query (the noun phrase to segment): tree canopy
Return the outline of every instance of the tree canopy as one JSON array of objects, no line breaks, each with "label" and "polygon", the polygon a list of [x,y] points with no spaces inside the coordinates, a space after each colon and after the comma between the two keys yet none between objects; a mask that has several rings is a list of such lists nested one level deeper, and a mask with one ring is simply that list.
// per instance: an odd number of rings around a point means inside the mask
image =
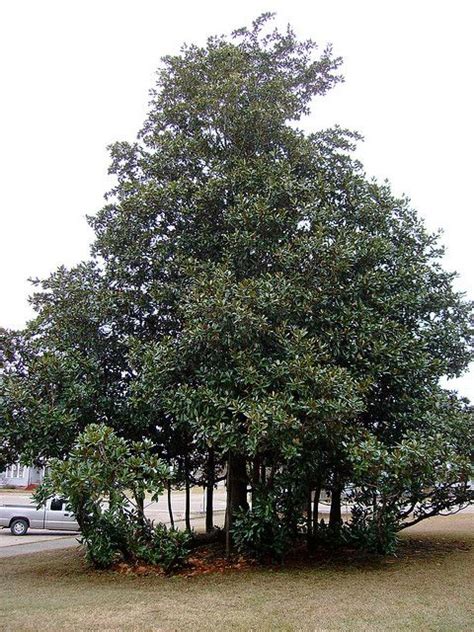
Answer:
[{"label": "tree canopy", "polygon": [[[338,127],[306,134],[297,125],[319,98],[341,81],[340,59],[328,48],[320,53],[314,41],[299,41],[290,27],[284,32],[270,29],[271,14],[264,14],[251,25],[228,36],[211,37],[204,46],[190,45],[163,59],[145,122],[135,143],[119,142],[111,146],[111,172],[117,179],[103,209],[88,219],[95,233],[90,260],[70,270],[62,268],[37,285],[32,301],[38,316],[21,332],[5,332],[0,402],[2,450],[32,460],[66,456],[78,434],[90,423],[105,423],[129,440],[151,439],[158,454],[178,472],[183,485],[204,484],[211,490],[217,477],[227,474],[228,527],[249,528],[265,505],[293,536],[303,526],[308,535],[317,535],[317,501],[312,509],[310,500],[326,488],[332,495],[331,526],[337,531],[341,524],[340,502],[343,489],[351,485],[354,503],[353,538],[373,536],[379,549],[391,548],[380,526],[392,533],[408,522],[468,502],[472,410],[467,402],[440,388],[440,378],[460,375],[473,357],[473,305],[452,287],[454,274],[444,270],[439,235],[429,233],[407,198],[395,198],[388,185],[370,180],[353,154],[360,135]],[[374,497],[383,508],[383,522],[376,515]]]}]

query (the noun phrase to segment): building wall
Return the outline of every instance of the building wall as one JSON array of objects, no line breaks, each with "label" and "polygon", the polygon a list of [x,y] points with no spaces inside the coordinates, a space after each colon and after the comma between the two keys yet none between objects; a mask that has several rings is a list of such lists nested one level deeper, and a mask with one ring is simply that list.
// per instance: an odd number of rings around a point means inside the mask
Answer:
[{"label": "building wall", "polygon": [[4,486],[21,487],[26,487],[30,485],[37,485],[43,480],[43,468],[37,468],[20,465],[18,462],[7,467],[5,471],[0,473],[0,487]]}]

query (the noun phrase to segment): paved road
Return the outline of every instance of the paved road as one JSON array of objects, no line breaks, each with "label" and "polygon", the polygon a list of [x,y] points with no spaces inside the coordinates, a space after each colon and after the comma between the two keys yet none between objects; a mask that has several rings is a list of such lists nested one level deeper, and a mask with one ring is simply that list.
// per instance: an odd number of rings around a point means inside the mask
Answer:
[{"label": "paved road", "polygon": [[[7,545],[0,544],[0,560],[4,558],[14,557],[20,555],[35,553],[44,551],[71,548],[79,545],[77,540],[79,533],[73,537],[69,534],[66,536],[62,535],[40,539],[36,536],[43,534],[39,533],[34,534],[23,536],[23,542],[19,544]],[[4,538],[8,538],[8,535],[0,532],[0,541]]]}]

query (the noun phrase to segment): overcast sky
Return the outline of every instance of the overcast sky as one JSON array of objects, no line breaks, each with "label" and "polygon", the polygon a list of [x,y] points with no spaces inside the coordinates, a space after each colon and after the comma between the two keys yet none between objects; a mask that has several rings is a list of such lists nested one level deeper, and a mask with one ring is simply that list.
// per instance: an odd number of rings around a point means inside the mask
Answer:
[{"label": "overcast sky", "polygon": [[[61,264],[70,266],[87,257],[92,236],[83,216],[96,212],[103,205],[103,194],[109,189],[107,145],[116,140],[133,140],[145,116],[149,92],[161,55],[177,52],[183,41],[203,43],[208,36],[249,24],[261,11],[276,11],[278,24],[291,23],[299,36],[314,38],[322,47],[329,41],[344,59],[343,72],[347,80],[327,96],[314,102],[313,115],[304,123],[307,130],[338,124],[360,131],[366,139],[357,152],[369,175],[390,179],[395,193],[407,193],[431,229],[443,228],[447,268],[459,271],[457,286],[474,299],[473,256],[474,198],[473,194],[474,98],[472,79],[474,56],[473,20],[474,4],[469,0],[434,1],[376,0],[248,1],[228,2],[207,0],[164,2],[157,0],[5,0],[0,3],[0,175],[1,181],[0,326],[18,328],[30,317],[28,276],[44,277]],[[474,400],[474,371],[455,383],[460,392]]]}]

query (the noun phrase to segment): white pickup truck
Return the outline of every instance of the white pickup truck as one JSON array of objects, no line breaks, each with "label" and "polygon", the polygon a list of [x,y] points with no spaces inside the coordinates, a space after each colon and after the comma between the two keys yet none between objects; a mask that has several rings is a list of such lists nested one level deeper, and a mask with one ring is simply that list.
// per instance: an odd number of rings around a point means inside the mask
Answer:
[{"label": "white pickup truck", "polygon": [[46,502],[46,505],[38,509],[32,504],[25,505],[15,504],[0,504],[0,527],[6,528],[10,528],[12,535],[25,535],[29,528],[34,529],[42,529],[64,531],[79,531],[79,526],[72,512],[67,509],[67,502],[63,499],[54,498]]}]

